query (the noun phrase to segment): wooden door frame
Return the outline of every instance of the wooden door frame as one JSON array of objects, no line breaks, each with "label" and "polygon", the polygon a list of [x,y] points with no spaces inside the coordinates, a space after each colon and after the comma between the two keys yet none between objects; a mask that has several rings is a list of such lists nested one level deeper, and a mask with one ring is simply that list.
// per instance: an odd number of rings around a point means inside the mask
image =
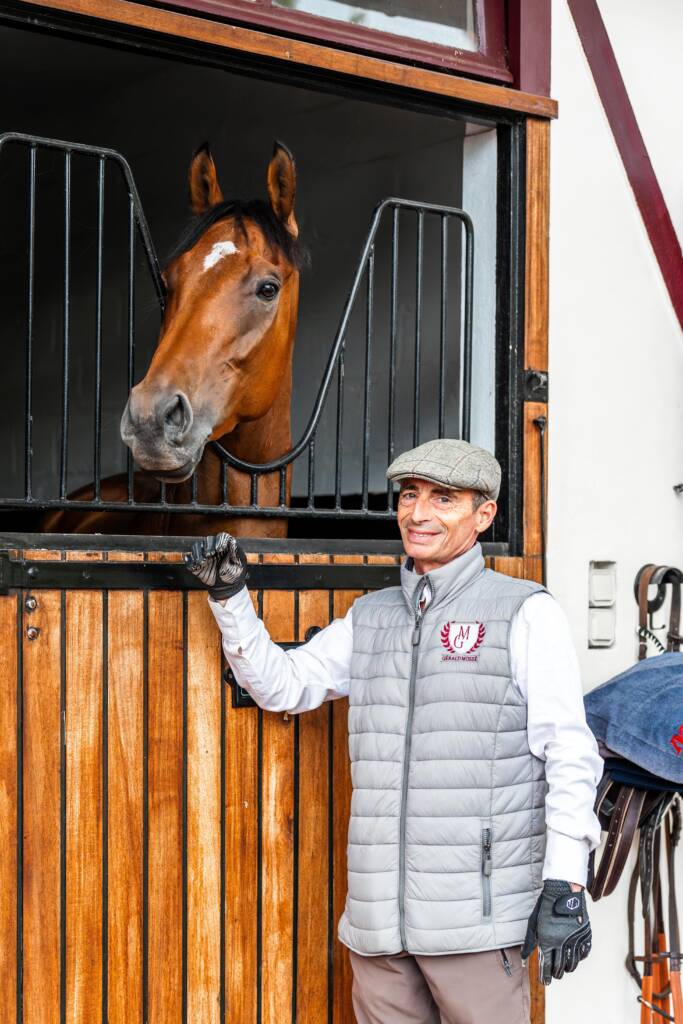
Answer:
[{"label": "wooden door frame", "polygon": [[32,24],[60,29],[113,39],[114,29],[120,34],[133,30],[138,40],[141,36],[169,42],[198,44],[224,54],[247,55],[283,67],[295,67],[301,73],[333,75],[340,83],[361,81],[412,94],[462,101],[484,114],[509,112],[545,118],[557,117],[557,103],[549,97],[427,69],[412,67],[393,61],[340,50],[333,47],[296,40],[212,19],[168,10],[129,0],[1,0],[0,16],[6,20],[25,21],[29,18]]},{"label": "wooden door frame", "polygon": [[[526,124],[526,174],[524,324],[524,367],[547,375],[548,365],[549,253],[550,122],[530,117]],[[538,582],[545,582],[545,523],[546,497],[542,490],[547,479],[547,444],[543,443],[542,425],[544,433],[548,418],[547,393],[542,401],[525,401],[523,423],[523,567],[520,575]],[[531,987],[531,1024],[545,1024],[545,989],[538,982],[532,962]],[[545,463],[542,472],[541,461],[543,456]]]}]

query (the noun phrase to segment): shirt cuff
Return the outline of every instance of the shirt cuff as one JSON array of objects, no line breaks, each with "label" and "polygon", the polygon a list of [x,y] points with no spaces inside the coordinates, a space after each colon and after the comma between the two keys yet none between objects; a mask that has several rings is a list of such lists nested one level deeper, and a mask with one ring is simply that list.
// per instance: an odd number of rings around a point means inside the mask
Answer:
[{"label": "shirt cuff", "polygon": [[220,629],[223,639],[225,653],[241,654],[241,645],[248,634],[252,632],[259,622],[248,590],[246,586],[233,596],[223,601],[216,601],[209,597],[208,603]]},{"label": "shirt cuff", "polygon": [[542,875],[543,880],[550,879],[562,880],[585,886],[587,881],[589,850],[589,844],[587,840],[573,838],[547,827],[545,858]]}]

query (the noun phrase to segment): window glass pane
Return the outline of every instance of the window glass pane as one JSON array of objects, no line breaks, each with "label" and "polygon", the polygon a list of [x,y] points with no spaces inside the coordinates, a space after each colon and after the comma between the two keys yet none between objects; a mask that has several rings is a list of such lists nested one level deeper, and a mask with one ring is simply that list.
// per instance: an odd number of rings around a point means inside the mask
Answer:
[{"label": "window glass pane", "polygon": [[356,0],[352,4],[338,0],[273,0],[273,6],[319,16],[359,27],[376,30],[444,46],[475,51],[478,47],[474,22],[473,0]]}]

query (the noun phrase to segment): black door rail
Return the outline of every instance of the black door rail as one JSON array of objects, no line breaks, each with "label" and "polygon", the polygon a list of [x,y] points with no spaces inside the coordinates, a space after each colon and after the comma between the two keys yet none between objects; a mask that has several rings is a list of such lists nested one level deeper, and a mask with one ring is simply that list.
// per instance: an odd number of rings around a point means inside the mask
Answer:
[{"label": "black door rail", "polygon": [[[12,558],[7,551],[0,553],[0,594],[6,595],[12,590],[80,589],[85,590],[203,590],[203,585],[187,571],[182,563],[83,561],[34,561]],[[287,590],[372,590],[399,584],[400,569],[398,565],[336,564],[249,564],[247,583],[250,589]]]}]

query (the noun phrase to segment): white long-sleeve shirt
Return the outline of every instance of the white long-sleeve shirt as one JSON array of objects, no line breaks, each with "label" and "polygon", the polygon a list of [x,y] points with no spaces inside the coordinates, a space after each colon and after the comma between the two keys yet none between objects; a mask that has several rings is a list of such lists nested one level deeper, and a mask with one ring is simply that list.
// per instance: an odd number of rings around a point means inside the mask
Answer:
[{"label": "white long-sleeve shirt", "polygon": [[[555,600],[545,592],[528,597],[511,623],[510,640],[512,681],[528,704],[527,734],[531,752],[544,761],[548,790],[546,801],[547,841],[543,876],[585,885],[589,852],[600,843],[600,827],[593,810],[596,788],[602,773],[602,764],[593,735],[586,724],[578,663],[565,617]],[[221,631],[225,655],[239,684],[247,690],[259,706],[268,711],[299,713],[319,707],[325,701],[348,696],[353,645],[352,611],[325,627],[306,644],[286,652],[271,640],[245,588],[226,602],[208,601]]]}]

